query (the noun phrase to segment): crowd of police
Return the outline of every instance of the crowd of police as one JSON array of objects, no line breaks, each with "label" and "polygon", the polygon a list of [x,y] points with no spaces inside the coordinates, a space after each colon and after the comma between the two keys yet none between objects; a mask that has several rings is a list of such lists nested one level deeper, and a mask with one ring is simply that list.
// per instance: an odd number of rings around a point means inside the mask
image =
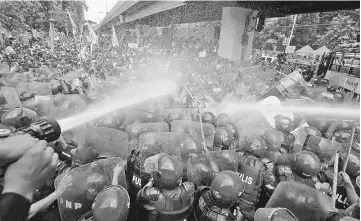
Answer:
[{"label": "crowd of police", "polygon": [[[99,52],[83,63],[74,62],[72,69],[82,64],[86,73],[78,75],[81,85],[76,87],[64,81],[52,85],[49,96],[53,96],[57,107],[52,111],[39,104],[36,92],[25,91],[18,96],[24,107],[10,107],[2,97],[1,121],[2,135],[0,152],[2,193],[0,201],[0,220],[60,220],[64,221],[83,220],[107,221],[114,220],[160,220],[209,220],[213,221],[230,220],[321,220],[332,221],[341,220],[345,217],[359,219],[359,177],[360,173],[359,148],[360,138],[358,121],[338,121],[297,114],[287,115],[281,113],[274,118],[274,124],[266,122],[261,114],[248,113],[232,116],[222,113],[217,115],[206,111],[199,113],[197,108],[192,107],[191,98],[186,89],[180,90],[179,97],[168,97],[150,101],[120,110],[89,123],[83,128],[64,132],[59,140],[48,144],[26,135],[10,136],[5,131],[15,132],[18,128],[27,126],[46,113],[55,118],[74,113],[71,109],[77,109],[91,101],[85,99],[84,95],[91,89],[87,74],[96,75],[105,79],[109,76],[109,70],[117,72],[117,62],[124,69],[124,63],[131,63],[127,68],[137,66],[135,56],[116,56],[117,52]],[[330,197],[333,191],[334,167],[337,163],[339,167],[336,189],[337,195],[335,209]],[[79,60],[69,50],[65,54],[64,63]],[[333,158],[335,152],[339,152],[340,157],[336,164]],[[102,70],[96,68],[105,66],[102,62],[109,62],[109,68]],[[99,53],[103,58],[98,66],[92,63],[99,61]],[[35,101],[34,105],[29,105],[29,101]],[[60,54],[65,50],[58,49]]]}]

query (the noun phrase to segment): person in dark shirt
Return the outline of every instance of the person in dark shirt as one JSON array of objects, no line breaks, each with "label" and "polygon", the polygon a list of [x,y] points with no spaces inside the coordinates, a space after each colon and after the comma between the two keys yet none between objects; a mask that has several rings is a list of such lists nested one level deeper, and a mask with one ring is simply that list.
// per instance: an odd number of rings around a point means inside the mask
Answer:
[{"label": "person in dark shirt", "polygon": [[356,184],[356,180],[349,177],[349,175],[345,172],[340,172],[340,174],[342,178],[344,183],[342,186],[338,186],[337,189],[336,208],[345,210],[347,208],[351,205],[355,203],[359,200],[359,194],[360,190],[358,186]]}]

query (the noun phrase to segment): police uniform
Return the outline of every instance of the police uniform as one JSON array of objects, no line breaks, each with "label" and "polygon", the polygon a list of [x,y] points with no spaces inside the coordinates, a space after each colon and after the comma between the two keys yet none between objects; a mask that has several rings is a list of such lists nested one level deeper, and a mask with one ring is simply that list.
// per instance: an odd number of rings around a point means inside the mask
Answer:
[{"label": "police uniform", "polygon": [[232,171],[221,171],[214,176],[210,187],[203,186],[199,187],[196,194],[196,198],[194,214],[196,221],[234,221],[244,216],[239,217],[237,213],[233,214],[232,210],[238,206],[238,202],[239,196],[243,193],[245,186],[240,178],[236,172]]},{"label": "police uniform", "polygon": [[238,169],[239,175],[242,181],[245,185],[245,191],[242,195],[240,199],[240,207],[242,212],[245,215],[246,219],[251,219],[254,217],[255,209],[260,197],[261,191],[263,186],[271,187],[271,189],[265,188],[266,193],[269,197],[276,186],[276,178],[274,174],[274,163],[266,158],[260,158],[253,154],[245,153],[239,157],[239,164]]},{"label": "police uniform", "polygon": [[192,208],[194,199],[195,187],[193,183],[188,182],[184,182],[179,186],[172,190],[163,190],[156,187],[145,187],[139,192],[139,196],[144,206],[149,212],[149,221],[166,221],[170,220],[175,221],[182,221],[188,217]]},{"label": "police uniform", "polygon": [[152,176],[154,180],[154,187],[150,187],[146,186],[140,190],[137,196],[137,200],[139,200],[141,206],[147,210],[148,212],[149,221],[166,221],[170,220],[175,221],[182,221],[190,216],[192,209],[194,200],[195,186],[193,183],[187,182],[180,184],[179,183],[183,175],[183,168],[182,163],[175,158],[165,153],[160,153],[157,162],[157,170],[152,172]]}]

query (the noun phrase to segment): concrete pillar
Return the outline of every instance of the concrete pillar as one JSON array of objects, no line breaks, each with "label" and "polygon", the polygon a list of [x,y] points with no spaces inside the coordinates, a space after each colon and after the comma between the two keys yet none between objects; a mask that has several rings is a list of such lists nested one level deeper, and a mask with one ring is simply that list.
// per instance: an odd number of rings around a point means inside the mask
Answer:
[{"label": "concrete pillar", "polygon": [[[253,11],[249,9],[238,7],[224,7],[222,10],[222,16],[220,38],[219,43],[218,54],[220,57],[227,58],[233,61],[249,60],[250,56],[252,52],[252,44],[254,35],[254,31],[256,22],[256,16],[259,11]],[[246,19],[249,14],[249,22],[247,26]],[[244,34],[247,36],[249,37],[245,37]]]}]

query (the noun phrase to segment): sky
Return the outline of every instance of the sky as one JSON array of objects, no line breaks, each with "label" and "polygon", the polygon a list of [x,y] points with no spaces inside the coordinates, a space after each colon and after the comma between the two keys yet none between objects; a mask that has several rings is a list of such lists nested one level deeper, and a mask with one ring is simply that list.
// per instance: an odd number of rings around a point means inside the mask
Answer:
[{"label": "sky", "polygon": [[119,1],[117,0],[86,0],[86,2],[89,8],[87,12],[85,12],[85,19],[93,21],[97,23],[101,23],[99,22],[105,17],[106,9],[107,7],[108,9],[108,13],[114,5]]}]

